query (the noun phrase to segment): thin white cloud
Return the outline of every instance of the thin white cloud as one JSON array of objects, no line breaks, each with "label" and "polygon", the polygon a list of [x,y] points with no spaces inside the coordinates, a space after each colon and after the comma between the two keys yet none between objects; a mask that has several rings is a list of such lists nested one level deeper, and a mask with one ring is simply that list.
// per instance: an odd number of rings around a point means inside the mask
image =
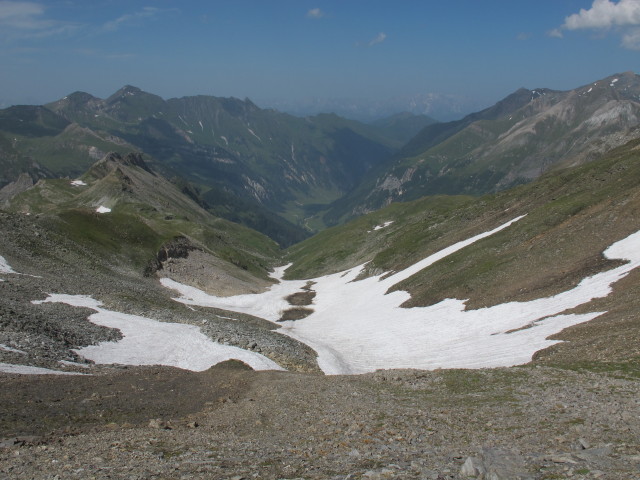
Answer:
[{"label": "thin white cloud", "polygon": [[384,32],[380,32],[377,36],[370,41],[369,40],[368,46],[371,47],[375,45],[383,42],[386,40],[387,36]]},{"label": "thin white cloud", "polygon": [[307,17],[310,18],[319,19],[324,17],[325,15],[323,11],[319,8],[312,8],[314,9],[310,9],[307,13]]},{"label": "thin white cloud", "polygon": [[611,29],[622,36],[621,46],[629,49],[640,50],[640,0],[621,0],[617,1],[605,0],[594,0],[590,9],[582,9],[577,13],[567,16],[560,27],[550,31],[548,35],[552,37],[562,38],[564,31],[588,30],[596,31],[603,36]]},{"label": "thin white cloud", "polygon": [[41,38],[61,34],[69,33],[78,29],[80,25],[69,22],[64,22],[50,19],[45,16],[46,11],[45,7],[42,3],[26,1],[0,0],[0,37],[6,40],[10,40],[30,38]]},{"label": "thin white cloud", "polygon": [[9,1],[0,1],[0,24],[4,27],[11,27],[17,29],[35,29],[42,28],[43,22],[41,18],[44,13],[44,6],[33,2]]},{"label": "thin white cloud", "polygon": [[623,35],[622,41],[622,46],[628,49],[635,50],[640,50],[640,29],[634,29]]},{"label": "thin white cloud", "polygon": [[549,31],[547,33],[548,36],[554,38],[563,38],[563,34],[560,28],[556,28]]},{"label": "thin white cloud", "polygon": [[114,20],[107,22],[103,25],[103,30],[108,31],[115,31],[122,27],[130,24],[134,24],[140,20],[156,17],[161,11],[161,10],[155,7],[144,7],[143,9],[137,12],[124,14]]},{"label": "thin white cloud", "polygon": [[577,13],[566,17],[562,27],[568,30],[589,29],[607,29],[616,26],[625,26],[640,25],[640,0],[620,0],[616,3],[609,0],[594,0],[591,8],[587,10],[582,9]]}]

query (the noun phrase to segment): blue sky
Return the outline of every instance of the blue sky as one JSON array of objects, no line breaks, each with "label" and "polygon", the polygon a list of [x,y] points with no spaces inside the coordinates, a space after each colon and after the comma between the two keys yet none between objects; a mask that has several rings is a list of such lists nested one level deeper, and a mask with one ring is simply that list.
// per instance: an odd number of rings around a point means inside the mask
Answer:
[{"label": "blue sky", "polygon": [[208,1],[132,0],[60,0],[40,1],[0,0],[0,104],[45,103],[79,90],[104,98],[128,83],[166,98],[202,94],[256,99],[353,98],[387,98],[436,92],[472,97],[482,105],[490,105],[520,87],[570,89],[621,71],[637,71],[640,58],[640,0],[212,0]]}]

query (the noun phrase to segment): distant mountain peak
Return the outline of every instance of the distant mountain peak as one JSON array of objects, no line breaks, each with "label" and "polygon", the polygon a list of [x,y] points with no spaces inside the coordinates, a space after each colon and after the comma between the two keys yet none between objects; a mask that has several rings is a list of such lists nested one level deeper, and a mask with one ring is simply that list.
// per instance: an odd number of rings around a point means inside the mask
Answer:
[{"label": "distant mountain peak", "polygon": [[145,93],[140,88],[130,85],[126,85],[117,91],[112,95],[113,97],[118,96],[133,95],[141,93]]}]

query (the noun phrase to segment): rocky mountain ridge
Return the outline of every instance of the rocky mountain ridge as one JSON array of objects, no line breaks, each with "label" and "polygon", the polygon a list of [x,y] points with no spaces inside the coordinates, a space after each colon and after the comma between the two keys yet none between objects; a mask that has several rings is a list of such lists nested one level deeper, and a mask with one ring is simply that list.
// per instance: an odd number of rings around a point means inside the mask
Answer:
[{"label": "rocky mountain ridge", "polygon": [[326,217],[328,224],[347,217],[375,210],[392,202],[412,200],[426,195],[445,194],[480,194],[500,190],[531,181],[550,169],[585,163],[639,136],[640,100],[640,77],[631,71],[603,79],[573,90],[563,92],[546,89],[520,89],[488,109],[470,115],[458,121],[427,126],[395,155],[393,160],[370,174],[364,182],[348,195],[336,202]]}]

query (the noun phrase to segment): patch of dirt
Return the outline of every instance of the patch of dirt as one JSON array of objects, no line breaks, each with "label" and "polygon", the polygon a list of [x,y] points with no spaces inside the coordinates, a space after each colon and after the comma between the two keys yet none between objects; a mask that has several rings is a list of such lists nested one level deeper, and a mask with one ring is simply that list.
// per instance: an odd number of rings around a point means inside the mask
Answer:
[{"label": "patch of dirt", "polygon": [[316,291],[306,291],[302,292],[297,292],[286,297],[285,299],[290,305],[299,306],[304,306],[311,305],[316,295]]},{"label": "patch of dirt", "polygon": [[178,424],[190,414],[212,408],[224,401],[237,401],[247,393],[251,379],[245,375],[250,368],[239,362],[226,362],[203,372],[193,372],[167,367],[147,367],[123,368],[119,370],[106,369],[107,374],[77,376],[53,375],[0,375],[0,404],[4,413],[0,416],[0,438],[27,435],[41,436],[70,431],[80,433],[112,423],[134,425],[146,425],[150,419],[163,418]]},{"label": "patch of dirt", "polygon": [[301,307],[293,308],[285,310],[282,314],[278,322],[282,322],[290,320],[300,320],[305,318],[312,314],[314,311],[313,309]]}]

